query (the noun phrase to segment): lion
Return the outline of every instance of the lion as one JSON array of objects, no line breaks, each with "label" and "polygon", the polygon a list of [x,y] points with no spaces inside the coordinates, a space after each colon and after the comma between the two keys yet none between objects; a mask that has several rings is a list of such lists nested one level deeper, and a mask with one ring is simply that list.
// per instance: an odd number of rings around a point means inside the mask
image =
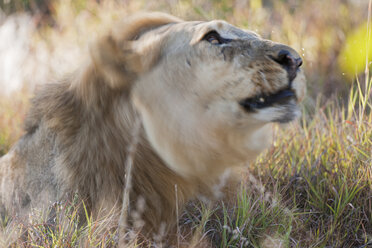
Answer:
[{"label": "lion", "polygon": [[209,192],[226,170],[243,166],[252,161],[269,145],[273,124],[290,122],[300,115],[299,103],[304,97],[306,91],[304,74],[301,68],[302,61],[298,53],[291,47],[264,39],[254,32],[240,29],[222,20],[207,21],[184,21],[171,15],[160,13],[142,13],[124,19],[90,45],[84,62],[75,71],[57,82],[42,85],[32,100],[32,105],[25,122],[25,134],[0,161],[0,197],[2,214],[25,216],[33,209],[43,209],[54,203],[68,198],[77,193],[92,214],[104,209],[120,208],[123,200],[123,190],[127,178],[126,171],[128,148],[133,141],[133,131],[138,119],[139,129],[136,148],[133,152],[129,211],[133,210],[139,198],[144,199],[144,209],[141,218],[144,222],[143,230],[154,233],[164,222],[169,230],[177,221],[176,210],[201,194]]}]

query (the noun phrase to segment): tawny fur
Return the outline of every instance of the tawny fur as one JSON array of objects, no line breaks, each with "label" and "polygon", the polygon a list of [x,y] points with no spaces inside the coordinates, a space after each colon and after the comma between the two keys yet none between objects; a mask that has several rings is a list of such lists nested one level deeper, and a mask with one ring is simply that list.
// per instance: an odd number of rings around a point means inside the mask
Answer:
[{"label": "tawny fur", "polygon": [[[139,142],[135,152],[130,199],[132,210],[140,196],[145,200],[145,209],[141,217],[145,224],[144,230],[156,232],[163,222],[168,229],[176,222],[176,203],[175,184],[178,188],[177,197],[180,210],[185,203],[199,194],[207,194],[221,174],[228,168],[243,165],[252,160],[269,144],[272,118],[278,118],[293,109],[280,106],[255,113],[247,113],[239,107],[238,100],[261,93],[273,93],[288,85],[286,71],[266,56],[275,54],[282,49],[294,50],[283,45],[262,39],[252,32],[245,32],[222,21],[204,22],[185,22],[165,14],[152,13],[139,15],[125,20],[92,45],[86,62],[74,73],[57,83],[44,85],[34,98],[25,125],[26,134],[0,161],[0,192],[2,213],[25,215],[33,208],[45,208],[54,202],[66,199],[77,192],[93,213],[120,208],[124,186],[127,149],[131,141],[134,120],[139,117],[142,121]],[[236,42],[219,50],[201,39],[209,30],[217,30]],[[298,99],[302,98],[305,92],[303,73],[299,72],[292,84]]]}]

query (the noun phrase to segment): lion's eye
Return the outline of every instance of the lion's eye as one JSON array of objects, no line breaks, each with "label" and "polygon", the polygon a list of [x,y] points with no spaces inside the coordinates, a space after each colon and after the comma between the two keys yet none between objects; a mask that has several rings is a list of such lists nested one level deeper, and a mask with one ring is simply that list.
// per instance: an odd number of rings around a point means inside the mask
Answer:
[{"label": "lion's eye", "polygon": [[203,37],[203,40],[205,40],[212,44],[222,44],[223,42],[223,38],[222,40],[220,36],[216,31],[212,31],[208,33]]}]

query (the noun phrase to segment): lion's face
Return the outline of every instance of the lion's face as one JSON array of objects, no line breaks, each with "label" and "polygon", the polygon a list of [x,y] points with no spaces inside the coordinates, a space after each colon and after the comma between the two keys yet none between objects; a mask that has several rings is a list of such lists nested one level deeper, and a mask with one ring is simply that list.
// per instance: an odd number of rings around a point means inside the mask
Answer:
[{"label": "lion's face", "polygon": [[[145,129],[152,144],[169,166],[183,175],[191,175],[202,172],[211,173],[233,165],[240,164],[255,157],[268,143],[269,123],[275,122],[286,123],[301,115],[297,104],[305,95],[305,79],[300,67],[302,62],[300,56],[290,47],[260,38],[257,34],[237,28],[223,21],[212,21],[210,22],[182,22],[169,24],[148,32],[141,36],[138,41],[138,50],[149,51],[149,47],[156,47],[158,60],[152,68],[138,79],[132,92],[135,105],[143,118]],[[145,60],[148,55],[143,54]]]}]

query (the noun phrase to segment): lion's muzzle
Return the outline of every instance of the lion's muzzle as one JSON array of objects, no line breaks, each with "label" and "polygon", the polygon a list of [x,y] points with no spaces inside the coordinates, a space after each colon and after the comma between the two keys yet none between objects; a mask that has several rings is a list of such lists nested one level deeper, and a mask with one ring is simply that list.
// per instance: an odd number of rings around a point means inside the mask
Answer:
[{"label": "lion's muzzle", "polygon": [[[246,111],[252,113],[257,113],[261,110],[271,111],[273,111],[269,113],[273,114],[273,117],[266,120],[277,122],[287,122],[293,120],[298,114],[297,106],[298,99],[295,88],[296,78],[299,74],[302,63],[302,60],[298,53],[293,49],[285,45],[274,43],[268,42],[269,45],[265,47],[264,51],[271,50],[266,56],[267,59],[275,62],[275,64],[279,64],[287,73],[287,78],[282,81],[283,85],[275,91],[271,91],[271,92],[263,90],[259,94],[242,99],[239,103],[244,109]],[[271,75],[263,75],[261,72],[260,79],[264,82],[274,83],[278,81],[269,80]],[[267,68],[266,71],[270,71]]]}]

